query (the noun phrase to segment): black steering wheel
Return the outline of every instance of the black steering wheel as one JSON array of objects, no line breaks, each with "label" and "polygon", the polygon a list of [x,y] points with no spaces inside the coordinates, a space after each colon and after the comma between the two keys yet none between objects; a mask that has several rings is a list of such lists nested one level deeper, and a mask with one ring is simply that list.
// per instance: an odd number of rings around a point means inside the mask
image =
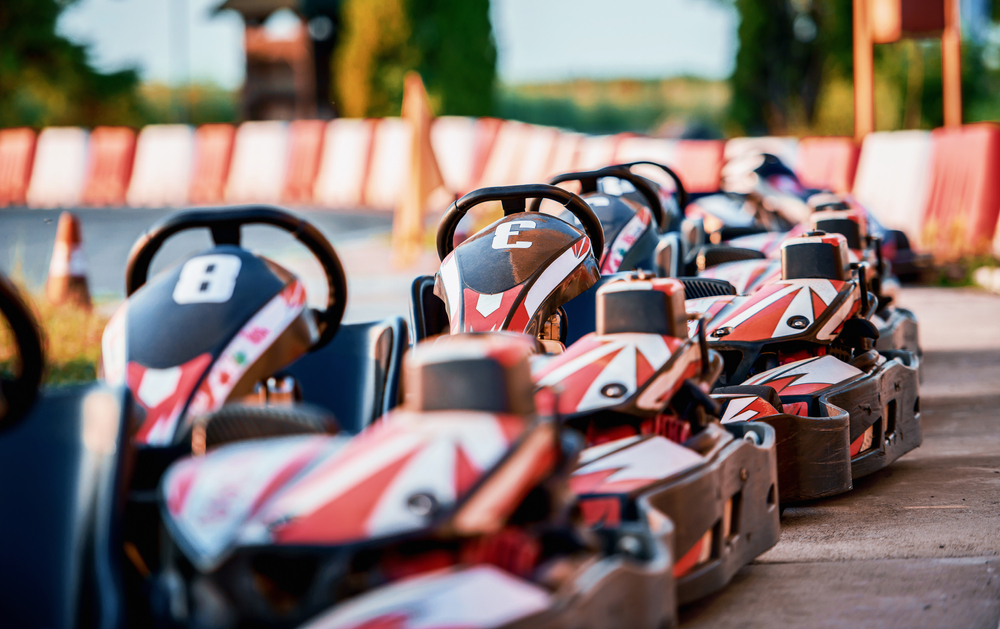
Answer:
[{"label": "black steering wheel", "polygon": [[[454,250],[454,235],[459,222],[473,207],[490,201],[501,201],[505,216],[528,211],[525,203],[527,199],[548,199],[561,204],[579,220],[591,242],[591,246],[594,252],[604,252],[604,232],[599,220],[587,203],[577,195],[559,187],[543,184],[520,185],[482,188],[471,192],[456,201],[449,207],[441,221],[437,235],[437,250],[441,261]],[[533,203],[530,211],[538,211],[538,205]]]},{"label": "black steering wheel", "polygon": [[674,182],[678,205],[682,213],[686,207],[689,201],[689,195],[679,175],[672,169],[664,164],[647,160],[637,161],[615,165],[616,168],[624,168],[630,171],[632,167],[640,165],[650,165],[658,168],[668,175]]},{"label": "black steering wheel", "polygon": [[[598,179],[609,177],[627,181],[632,184],[645,199],[657,223],[658,230],[662,232],[666,225],[666,219],[663,206],[658,195],[648,181],[628,170],[628,165],[614,165],[597,170],[566,173],[554,177],[548,182],[553,185],[571,181],[579,181],[581,185],[581,194],[593,193],[598,191]],[[531,207],[532,211],[538,211],[540,206],[540,199],[535,199]]]},{"label": "black steering wheel", "polygon": [[0,274],[0,312],[9,324],[20,359],[20,371],[18,376],[14,378],[0,377],[0,429],[7,428],[23,418],[32,405],[37,396],[42,378],[45,364],[41,332],[30,310],[12,283]]},{"label": "black steering wheel", "polygon": [[228,245],[240,246],[240,228],[244,225],[257,224],[274,226],[290,233],[311,252],[323,268],[328,284],[328,301],[325,310],[314,310],[321,336],[309,351],[314,351],[326,345],[335,336],[344,314],[347,300],[347,285],[345,273],[335,249],[315,226],[285,210],[271,206],[239,206],[228,208],[190,210],[176,213],[160,221],[139,237],[129,255],[126,270],[126,293],[129,297],[146,282],[150,265],[154,256],[168,238],[180,232],[200,228],[209,228],[215,246]]}]

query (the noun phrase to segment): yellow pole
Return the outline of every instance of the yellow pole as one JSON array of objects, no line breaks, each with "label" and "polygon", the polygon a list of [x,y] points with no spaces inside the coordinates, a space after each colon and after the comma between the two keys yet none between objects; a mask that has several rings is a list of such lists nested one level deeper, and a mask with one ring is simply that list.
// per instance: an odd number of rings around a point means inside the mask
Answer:
[{"label": "yellow pole", "polygon": [[856,142],[861,142],[866,135],[874,131],[875,127],[874,78],[873,46],[867,0],[853,0],[853,49],[854,71],[854,134]]},{"label": "yellow pole", "polygon": [[945,24],[941,39],[944,123],[945,127],[957,127],[962,125],[961,62],[961,35],[957,0],[944,0]]}]

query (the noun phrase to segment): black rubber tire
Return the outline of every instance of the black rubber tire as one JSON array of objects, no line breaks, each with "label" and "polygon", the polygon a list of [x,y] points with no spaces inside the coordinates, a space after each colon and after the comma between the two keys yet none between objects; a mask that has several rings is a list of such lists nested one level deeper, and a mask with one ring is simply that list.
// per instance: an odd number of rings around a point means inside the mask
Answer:
[{"label": "black rubber tire", "polygon": [[204,440],[203,447],[209,449],[228,443],[272,437],[311,434],[336,434],[340,429],[333,416],[315,406],[299,404],[286,406],[255,406],[236,404],[227,404],[217,411],[197,420],[194,430],[195,435],[203,429]]}]

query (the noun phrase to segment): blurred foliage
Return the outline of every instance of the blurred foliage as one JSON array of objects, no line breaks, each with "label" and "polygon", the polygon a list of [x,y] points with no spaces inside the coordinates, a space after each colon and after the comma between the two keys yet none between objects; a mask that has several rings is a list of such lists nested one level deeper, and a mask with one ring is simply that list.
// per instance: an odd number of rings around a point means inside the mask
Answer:
[{"label": "blurred foliage", "polygon": [[[733,93],[727,130],[731,135],[748,134],[853,134],[853,99],[852,0],[733,0],[741,18],[738,34],[740,45],[731,82]],[[940,41],[936,39],[903,41],[875,46],[876,129],[935,128],[943,123]],[[1000,120],[1000,42],[983,44],[963,41],[963,112],[965,121]]]},{"label": "blurred foliage", "polygon": [[567,82],[505,86],[498,91],[497,112],[499,116],[537,124],[558,126],[588,133],[638,132],[672,136],[699,137],[717,137],[725,118],[730,96],[729,86],[725,82],[694,78],[675,78],[663,80],[578,80]]},{"label": "blurred foliage", "polygon": [[56,21],[60,13],[72,1],[64,0],[1,0],[0,5],[0,127],[22,125],[39,126],[77,124],[91,125],[106,124],[140,125],[144,121],[137,91],[138,75],[134,69],[104,74],[93,69],[88,62],[86,47],[69,41],[56,33]]},{"label": "blurred foliage", "polygon": [[346,0],[342,7],[343,34],[334,57],[334,68],[336,104],[340,114],[353,117],[398,115],[401,109],[404,74],[410,70],[417,70],[422,76],[436,115],[485,115],[491,113],[496,54],[489,18],[489,0]]},{"label": "blurred foliage", "polygon": [[140,89],[143,111],[143,116],[147,123],[187,122],[195,125],[224,122],[233,122],[238,120],[240,105],[238,92],[227,90],[211,84],[196,84],[179,87],[173,87],[158,83],[145,83]]},{"label": "blurred foliage", "polygon": [[[109,318],[97,312],[88,312],[72,307],[54,306],[47,302],[43,296],[32,295],[21,287],[21,294],[29,297],[36,319],[42,328],[46,359],[45,382],[53,384],[92,380],[96,379],[100,350],[101,336]],[[12,336],[4,319],[0,316],[0,372],[14,373],[19,367]]]}]

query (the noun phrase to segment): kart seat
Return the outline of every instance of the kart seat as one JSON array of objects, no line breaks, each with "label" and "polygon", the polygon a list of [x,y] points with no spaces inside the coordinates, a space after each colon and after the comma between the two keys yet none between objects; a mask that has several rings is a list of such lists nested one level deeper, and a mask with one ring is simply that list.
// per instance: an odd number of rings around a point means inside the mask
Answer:
[{"label": "kart seat", "polygon": [[417,343],[429,337],[450,331],[448,314],[444,302],[434,293],[435,277],[428,275],[417,277],[411,287],[410,308],[414,342]]},{"label": "kart seat", "polygon": [[378,321],[343,324],[331,342],[320,350],[305,355],[281,372],[295,378],[301,388],[304,401],[326,409],[334,415],[343,433],[356,434],[397,405],[400,400],[400,378],[402,357],[409,344],[409,334],[407,322],[402,317],[391,317]]},{"label": "kart seat", "polygon": [[128,480],[125,472],[130,446],[125,434],[132,402],[127,390],[92,383],[43,392],[26,418],[8,431],[0,432],[0,500],[6,516],[0,518],[0,625],[11,627],[65,629],[84,626],[114,629],[125,625],[124,600],[120,574],[122,541],[118,529]]}]

